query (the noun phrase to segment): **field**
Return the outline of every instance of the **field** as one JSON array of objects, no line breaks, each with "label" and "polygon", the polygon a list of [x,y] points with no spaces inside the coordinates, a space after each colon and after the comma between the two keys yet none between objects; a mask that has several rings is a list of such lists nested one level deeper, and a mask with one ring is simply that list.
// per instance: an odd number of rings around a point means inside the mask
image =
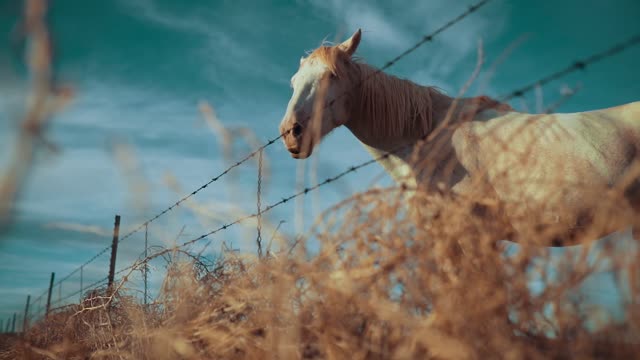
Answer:
[{"label": "field", "polygon": [[[317,256],[307,256],[304,242],[299,242],[293,249],[259,260],[228,254],[212,264],[190,261],[171,264],[160,301],[146,308],[117,293],[95,292],[83,304],[62,310],[35,325],[2,356],[6,359],[67,359],[94,358],[117,359],[294,358],[360,358],[364,359],[413,358],[460,359],[637,358],[640,348],[637,339],[639,309],[637,303],[628,305],[626,322],[597,324],[597,309],[585,310],[579,301],[566,301],[571,289],[594,269],[582,259],[566,268],[566,276],[534,298],[526,286],[525,268],[536,269],[533,256],[544,257],[544,249],[533,247],[507,260],[496,252],[486,236],[480,232],[467,207],[431,198],[434,204],[442,201],[441,215],[431,219],[429,225],[418,215],[408,217],[402,212],[399,189],[376,189],[348,200],[329,211],[315,229],[323,247]],[[620,284],[634,289],[640,264],[637,259],[623,266],[631,275],[630,282]],[[552,304],[555,314],[551,317],[544,310],[545,304]]]}]

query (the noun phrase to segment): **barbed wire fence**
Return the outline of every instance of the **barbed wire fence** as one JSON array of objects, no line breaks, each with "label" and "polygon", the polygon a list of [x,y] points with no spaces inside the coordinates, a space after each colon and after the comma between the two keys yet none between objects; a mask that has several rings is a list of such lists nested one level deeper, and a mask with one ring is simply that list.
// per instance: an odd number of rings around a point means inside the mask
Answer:
[{"label": "barbed wire fence", "polygon": [[[71,272],[56,281],[54,272],[52,273],[49,287],[32,300],[28,298],[23,316],[25,328],[54,311],[70,304],[76,304],[83,299],[86,293],[104,287],[108,288],[112,286],[116,276],[121,280],[133,271],[142,267],[144,278],[144,304],[148,300],[147,288],[149,261],[176,249],[183,249],[250,219],[257,219],[257,240],[258,256],[262,258],[262,236],[261,219],[262,215],[298,197],[304,196],[311,192],[328,185],[347,175],[390,156],[402,148],[397,148],[380,156],[350,167],[345,170],[314,185],[284,197],[280,200],[263,207],[261,203],[262,159],[264,151],[284,136],[287,132],[271,139],[200,186],[120,237],[117,233],[119,224],[114,227],[114,237],[111,245],[104,248]],[[181,243],[172,248],[162,249],[152,254],[148,254],[147,233],[150,224],[179,207],[188,200],[218,181],[234,169],[239,167],[256,156],[258,154],[258,177],[256,199],[256,212],[237,218],[203,234]],[[528,84],[501,97],[501,101],[507,101],[516,97],[521,97],[529,91],[577,71],[585,69],[592,64],[601,61],[640,43],[640,35],[637,35],[604,51],[573,62],[565,68],[542,78],[534,83]],[[106,276],[96,276],[105,268],[93,266],[96,261],[125,241],[145,229],[144,257],[115,272],[115,260],[116,252],[112,254],[110,273]],[[472,5],[464,12],[431,33],[423,36],[416,44],[384,64],[376,73],[384,71],[424,44],[432,41],[436,36],[476,11],[491,0],[485,0]],[[63,295],[63,284],[73,279],[78,288]],[[5,323],[7,332],[11,322],[15,330],[16,315]],[[327,105],[333,106],[335,99]],[[94,280],[87,284],[89,278]]]},{"label": "barbed wire fence", "polygon": [[[54,281],[55,273],[51,274],[51,285],[46,289],[31,302],[25,312],[25,324],[30,323],[46,315],[53,309],[59,308],[77,297],[81,298],[85,292],[89,291],[97,286],[109,284],[109,276],[97,280],[85,286],[86,271],[89,267],[115,247],[143,229],[147,229],[150,224],[178,207],[183,203],[218,181],[233,170],[259,155],[258,174],[257,212],[239,219],[207,234],[200,236],[181,245],[183,247],[194,243],[206,237],[227,229],[234,225],[252,218],[257,218],[257,241],[259,257],[262,253],[261,224],[260,220],[261,214],[269,211],[275,207],[285,203],[290,199],[299,195],[291,196],[262,209],[260,201],[261,197],[262,163],[262,155],[265,149],[274,144],[285,135],[288,131],[270,140],[230,166],[222,172],[155,215],[120,237],[114,236],[113,244],[105,247],[78,267],[58,280]],[[487,4],[491,0],[483,0],[468,7],[468,9],[431,33],[423,36],[417,43],[387,62],[383,66],[370,76],[370,78],[389,68],[424,44],[432,41],[435,37]],[[79,289],[63,296],[63,284],[74,277],[79,277]],[[304,194],[332,181],[328,179],[322,183],[304,190]],[[372,161],[357,167],[353,167],[353,171],[374,162]],[[127,267],[114,275],[121,274],[132,267]],[[343,173],[333,178],[335,180],[347,174]],[[361,86],[368,78],[360,82],[356,87]],[[326,106],[332,106],[335,99]],[[149,266],[145,263],[145,269]],[[113,269],[110,270],[113,276]],[[341,95],[346,95],[348,91]]]}]

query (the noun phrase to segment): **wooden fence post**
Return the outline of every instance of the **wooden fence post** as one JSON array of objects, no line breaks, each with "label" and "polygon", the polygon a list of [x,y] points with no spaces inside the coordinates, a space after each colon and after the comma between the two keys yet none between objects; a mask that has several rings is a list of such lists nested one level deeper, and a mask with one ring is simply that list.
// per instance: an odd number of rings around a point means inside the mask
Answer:
[{"label": "wooden fence post", "polygon": [[48,294],[46,308],[45,317],[47,317],[49,313],[50,309],[52,292],[53,287],[55,278],[55,272],[52,272],[51,274],[50,283],[48,291]]},{"label": "wooden fence post", "polygon": [[83,276],[84,278],[83,270],[84,266],[83,264],[80,268],[80,301],[84,300],[83,299]]},{"label": "wooden fence post", "polygon": [[148,225],[149,224],[145,225],[145,249],[144,253],[145,258],[144,269],[144,299],[145,311],[147,310],[146,306],[148,303],[148,258]]},{"label": "wooden fence post", "polygon": [[23,327],[22,332],[25,334],[28,328],[28,319],[29,313],[30,299],[30,295],[28,295],[27,298],[24,315],[23,323]]},{"label": "wooden fence post", "polygon": [[119,234],[120,220],[120,215],[116,215],[115,218],[112,243],[111,252],[110,265],[108,279],[108,288],[111,289],[114,281],[116,261]]},{"label": "wooden fence post", "polygon": [[13,314],[11,330],[11,333],[15,333],[15,328],[16,318],[17,314],[14,312]]}]

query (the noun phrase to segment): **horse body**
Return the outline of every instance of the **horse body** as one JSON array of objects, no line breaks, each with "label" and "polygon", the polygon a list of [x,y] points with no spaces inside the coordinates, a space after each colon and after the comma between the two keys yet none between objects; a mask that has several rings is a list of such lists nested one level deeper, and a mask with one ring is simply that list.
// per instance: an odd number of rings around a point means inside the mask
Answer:
[{"label": "horse body", "polygon": [[[458,156],[468,170],[475,172],[481,167],[487,171],[489,180],[496,185],[505,177],[508,182],[523,181],[535,182],[539,180],[550,179],[568,185],[572,183],[589,185],[602,184],[613,185],[635,158],[640,146],[640,119],[634,123],[629,123],[625,117],[615,117],[613,109],[578,113],[567,113],[543,115],[527,114],[512,112],[484,121],[474,121],[466,123],[456,130],[453,141]],[[545,187],[536,187],[535,192],[529,191],[534,197],[539,199],[549,195],[544,193]],[[640,114],[640,101],[623,106]],[[503,192],[504,198],[509,196]]]},{"label": "horse body", "polygon": [[[479,176],[494,190],[497,197],[507,208],[512,217],[523,216],[525,212],[545,215],[540,221],[561,224],[568,232],[591,224],[598,211],[618,211],[617,220],[610,216],[599,233],[592,236],[599,237],[633,224],[633,219],[627,217],[640,210],[640,194],[626,191],[637,182],[640,174],[633,166],[638,163],[640,152],[640,101],[621,106],[586,112],[537,115],[514,112],[509,112],[484,121],[471,121],[460,126],[453,135],[452,142],[458,159],[471,177]],[[606,196],[617,196],[616,209],[598,209]],[[564,239],[570,242],[575,239]]]},{"label": "horse body", "polygon": [[[618,196],[617,209],[605,208],[606,212],[619,211],[618,220],[605,223],[595,238],[631,225],[635,220],[628,215],[640,212],[640,174],[635,167],[640,157],[640,101],[612,108],[576,113],[550,114],[530,114],[518,112],[485,96],[455,99],[435,89],[382,73],[352,57],[360,41],[359,30],[352,37],[338,46],[317,48],[307,59],[302,59],[300,69],[291,81],[294,93],[281,126],[285,144],[295,158],[307,158],[318,142],[334,128],[345,125],[396,181],[428,190],[445,189],[461,197],[476,192],[499,202],[516,233],[527,233],[528,227],[552,222],[561,230],[560,238],[574,237],[567,242],[555,242],[551,246],[565,246],[576,240],[574,229],[593,221],[604,195]],[[309,110],[327,104],[330,110],[322,110],[318,115]],[[527,214],[543,214],[546,218],[535,219]]]}]

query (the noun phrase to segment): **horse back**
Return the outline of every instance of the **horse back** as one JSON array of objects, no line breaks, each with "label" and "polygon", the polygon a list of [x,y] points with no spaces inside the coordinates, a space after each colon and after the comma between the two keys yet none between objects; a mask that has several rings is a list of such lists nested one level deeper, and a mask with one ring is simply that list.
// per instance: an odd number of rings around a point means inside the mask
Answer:
[{"label": "horse back", "polygon": [[[604,193],[627,175],[632,164],[640,158],[640,101],[620,106],[586,112],[547,114],[528,114],[511,111],[507,112],[483,114],[469,122],[461,124],[452,136],[452,144],[458,159],[471,177],[482,177],[501,201],[510,204],[510,213],[514,215],[528,213],[548,214],[552,217],[563,216],[567,226],[577,223],[590,211],[599,207]],[[635,199],[624,192],[632,207],[637,202],[640,211],[640,182],[637,178],[626,185],[628,189],[637,188]]]},{"label": "horse back", "polygon": [[574,113],[532,114],[509,111],[490,110],[480,113],[471,121],[462,123],[453,134],[452,143],[459,159],[468,171],[475,172],[482,170],[496,177],[495,172],[515,171],[519,168],[525,168],[526,172],[532,175],[549,177],[553,175],[563,174],[572,178],[581,178],[589,172],[609,183],[619,176],[621,171],[640,155],[640,101],[605,109]]}]

